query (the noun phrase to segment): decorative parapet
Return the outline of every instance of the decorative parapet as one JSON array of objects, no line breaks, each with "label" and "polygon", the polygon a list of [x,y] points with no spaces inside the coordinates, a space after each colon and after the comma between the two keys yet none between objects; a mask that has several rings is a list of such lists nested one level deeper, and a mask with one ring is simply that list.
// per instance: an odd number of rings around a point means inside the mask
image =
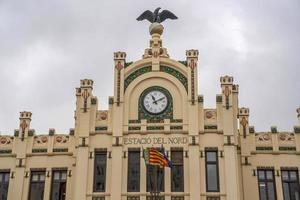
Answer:
[{"label": "decorative parapet", "polygon": [[256,146],[272,146],[272,134],[270,133],[255,133],[255,138]]},{"label": "decorative parapet", "polygon": [[14,141],[14,137],[10,136],[2,136],[1,134],[0,139],[0,148],[8,148],[12,147],[13,141]]},{"label": "decorative parapet", "polygon": [[58,146],[65,145],[63,146],[68,145],[69,141],[69,137],[68,135],[64,135],[60,134],[62,135],[55,135],[54,140],[54,145],[60,145]]},{"label": "decorative parapet", "polygon": [[47,146],[47,144],[49,140],[48,136],[46,135],[36,135],[38,136],[34,136],[33,143],[33,147],[36,147]]},{"label": "decorative parapet", "polygon": [[97,120],[102,121],[107,121],[108,119],[108,110],[101,110],[97,112],[96,116]]},{"label": "decorative parapet", "polygon": [[295,133],[283,132],[279,133],[277,135],[279,146],[295,146]]}]

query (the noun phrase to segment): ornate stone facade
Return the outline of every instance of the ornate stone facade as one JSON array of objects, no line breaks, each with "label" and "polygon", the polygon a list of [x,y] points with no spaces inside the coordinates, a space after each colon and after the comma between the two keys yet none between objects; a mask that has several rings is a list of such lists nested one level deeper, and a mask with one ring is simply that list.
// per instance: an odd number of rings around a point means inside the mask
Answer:
[{"label": "ornate stone facade", "polygon": [[[20,112],[20,125],[13,136],[0,135],[0,173],[9,173],[7,196],[8,200],[26,200],[32,192],[32,184],[38,179],[43,185],[43,200],[53,199],[53,183],[57,180],[65,184],[65,193],[58,199],[79,200],[143,200],[150,199],[147,189],[147,170],[141,152],[142,148],[164,146],[167,155],[171,160],[174,152],[182,151],[181,164],[183,174],[179,177],[169,168],[164,169],[164,190],[160,194],[162,200],[257,200],[262,193],[261,169],[273,172],[273,182],[277,199],[283,199],[284,191],[282,185],[284,179],[282,174],[289,170],[298,172],[300,165],[300,109],[297,110],[299,122],[294,128],[294,132],[279,132],[275,126],[269,131],[260,133],[256,132],[249,119],[249,109],[238,106],[238,85],[233,85],[233,76],[224,76],[220,78],[221,86],[220,93],[216,97],[216,108],[204,108],[204,97],[198,94],[198,85],[197,70],[201,68],[201,64],[197,66],[198,58],[198,50],[187,50],[185,61],[176,61],[170,58],[162,44],[159,34],[154,33],[142,59],[135,62],[126,62],[126,53],[117,51],[114,55],[115,67],[114,96],[109,98],[109,110],[99,110],[97,98],[93,93],[93,81],[88,79],[81,80],[80,85],[76,90],[75,126],[68,134],[57,134],[54,129],[49,129],[49,135],[38,135],[30,128],[31,112]],[[161,92],[167,96],[152,101],[154,108],[166,98],[169,102],[163,112],[154,114],[144,109],[145,95],[149,90]],[[129,160],[132,150],[140,152],[138,169],[139,173],[135,178],[138,182],[138,189],[134,192],[129,191]],[[181,180],[182,191],[174,191],[173,177]],[[97,185],[97,169],[105,161],[105,167],[99,180],[101,184]],[[216,166],[216,183],[210,176],[209,166]],[[209,160],[211,155],[215,155],[214,160]],[[96,159],[102,158],[101,162],[97,163]],[[299,184],[299,172],[297,180]]]}]

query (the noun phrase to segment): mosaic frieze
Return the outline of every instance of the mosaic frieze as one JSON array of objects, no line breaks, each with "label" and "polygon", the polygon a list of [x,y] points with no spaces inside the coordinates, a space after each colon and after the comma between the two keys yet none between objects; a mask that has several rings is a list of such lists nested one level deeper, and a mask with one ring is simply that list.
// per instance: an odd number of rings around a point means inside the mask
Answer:
[{"label": "mosaic frieze", "polygon": [[126,90],[130,83],[136,79],[138,77],[148,72],[151,72],[152,69],[151,66],[146,66],[141,68],[140,68],[131,73],[130,75],[125,78],[124,85],[124,91]]},{"label": "mosaic frieze", "polygon": [[[187,92],[188,89],[188,82],[186,77],[180,72],[170,67],[166,66],[160,66],[160,71],[163,72],[167,73],[173,76],[179,80],[183,85],[185,88]],[[137,77],[138,77],[148,72],[151,72],[152,69],[151,66],[148,66],[137,69],[128,76],[125,78],[124,85],[124,92],[133,80],[134,81]]]},{"label": "mosaic frieze", "polygon": [[160,71],[165,72],[173,76],[179,80],[183,85],[185,88],[187,92],[188,90],[188,81],[187,79],[183,74],[176,70],[170,67],[166,66],[160,66]]}]

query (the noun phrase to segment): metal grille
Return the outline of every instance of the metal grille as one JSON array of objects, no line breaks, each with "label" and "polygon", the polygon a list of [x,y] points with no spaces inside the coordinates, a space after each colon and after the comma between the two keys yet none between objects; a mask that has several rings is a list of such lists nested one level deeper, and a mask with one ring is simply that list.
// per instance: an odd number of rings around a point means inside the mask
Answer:
[{"label": "metal grille", "polygon": [[93,197],[92,200],[105,200],[105,197]]},{"label": "metal grille", "polygon": [[138,196],[129,196],[128,195],[127,200],[140,200],[140,197]]},{"label": "metal grille", "polygon": [[147,195],[146,200],[154,200],[154,199],[157,200],[165,200],[165,197],[163,196],[156,197],[156,199],[155,198],[154,196],[153,199],[151,197],[152,196],[148,196]]},{"label": "metal grille", "polygon": [[184,197],[182,196],[173,196],[172,195],[171,200],[184,200]]},{"label": "metal grille", "polygon": [[220,200],[220,197],[216,196],[210,196],[212,197],[207,197],[207,200]]}]

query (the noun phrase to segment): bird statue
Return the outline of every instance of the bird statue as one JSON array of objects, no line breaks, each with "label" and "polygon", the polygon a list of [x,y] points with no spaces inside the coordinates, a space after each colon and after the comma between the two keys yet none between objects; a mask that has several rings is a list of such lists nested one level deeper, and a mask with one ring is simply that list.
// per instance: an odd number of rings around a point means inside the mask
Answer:
[{"label": "bird statue", "polygon": [[166,20],[167,19],[172,19],[174,20],[179,18],[176,16],[171,12],[167,10],[164,10],[160,12],[158,11],[162,8],[159,7],[157,8],[156,8],[154,12],[147,10],[140,15],[137,19],[139,21],[145,20],[145,19],[152,23],[160,23]]}]

